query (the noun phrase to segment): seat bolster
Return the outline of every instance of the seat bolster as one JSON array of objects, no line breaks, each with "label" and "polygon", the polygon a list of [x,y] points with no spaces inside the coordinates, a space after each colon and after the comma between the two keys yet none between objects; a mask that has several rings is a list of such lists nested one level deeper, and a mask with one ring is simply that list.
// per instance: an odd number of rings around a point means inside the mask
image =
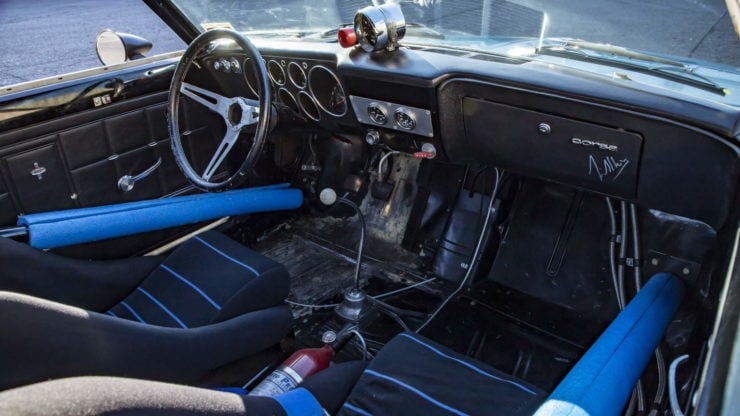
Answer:
[{"label": "seat bolster", "polygon": [[0,291],[16,292],[95,311],[105,311],[125,297],[161,263],[163,256],[138,257],[126,259],[91,261],[68,258],[33,248],[25,244],[5,238],[0,238],[0,264],[2,268],[0,279]]},{"label": "seat bolster", "polygon": [[283,304],[287,296],[290,283],[289,274],[284,266],[216,231],[208,231],[188,240],[176,249],[125,299],[109,311],[115,316],[161,326],[192,328],[226,320],[246,313]]},{"label": "seat bolster", "polygon": [[654,350],[658,344],[679,305],[684,293],[684,286],[678,278],[663,272],[654,276],[617,317],[578,362],[537,411],[536,416],[559,415],[585,416],[590,415],[619,415],[628,400],[633,387],[644,370]]},{"label": "seat bolster", "polygon": [[69,377],[81,374],[133,377],[176,382],[194,382],[211,370],[269,347],[277,343],[292,328],[292,314],[287,306],[280,306],[253,312],[218,323],[190,329],[170,328],[138,323],[15,293],[0,292],[0,358],[15,365],[4,367],[0,375],[0,390],[53,378]]},{"label": "seat bolster", "polygon": [[107,377],[76,377],[40,383],[0,393],[0,414],[9,414],[21,416],[42,415],[73,415],[84,414],[89,416],[114,414],[119,415],[204,415],[209,414],[223,416],[239,415],[260,416],[287,416],[282,407],[275,399],[263,397],[252,397],[180,385],[132,379]]},{"label": "seat bolster", "polygon": [[368,361],[350,361],[332,365],[328,368],[308,378],[301,383],[299,387],[304,388],[310,392],[327,412],[331,414],[336,414],[346,400],[354,386],[368,365]]}]

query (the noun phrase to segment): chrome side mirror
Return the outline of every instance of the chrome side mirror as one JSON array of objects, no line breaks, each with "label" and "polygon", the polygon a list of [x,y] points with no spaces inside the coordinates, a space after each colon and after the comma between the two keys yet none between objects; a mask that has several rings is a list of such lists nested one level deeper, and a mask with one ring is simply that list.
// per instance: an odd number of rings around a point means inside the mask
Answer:
[{"label": "chrome side mirror", "polygon": [[144,57],[146,53],[150,51],[153,45],[151,41],[135,35],[125,33],[113,32],[112,30],[106,29],[98,34],[96,38],[96,53],[101,63],[106,66],[114,65]]}]

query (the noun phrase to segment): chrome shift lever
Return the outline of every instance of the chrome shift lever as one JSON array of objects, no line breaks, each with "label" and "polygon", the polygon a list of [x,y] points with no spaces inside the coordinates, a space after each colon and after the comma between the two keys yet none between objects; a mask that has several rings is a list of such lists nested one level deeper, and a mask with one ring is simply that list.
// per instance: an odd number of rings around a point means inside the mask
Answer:
[{"label": "chrome shift lever", "polygon": [[345,292],[344,299],[336,309],[337,314],[348,321],[355,322],[359,319],[366,297],[365,293],[360,289],[360,277],[361,267],[365,238],[365,224],[364,217],[360,209],[355,203],[348,199],[343,197],[338,198],[336,192],[330,188],[325,188],[320,193],[319,198],[322,203],[328,206],[334,205],[336,203],[343,204],[351,207],[357,214],[360,224],[360,240],[358,245],[356,263],[353,285],[351,289]]}]

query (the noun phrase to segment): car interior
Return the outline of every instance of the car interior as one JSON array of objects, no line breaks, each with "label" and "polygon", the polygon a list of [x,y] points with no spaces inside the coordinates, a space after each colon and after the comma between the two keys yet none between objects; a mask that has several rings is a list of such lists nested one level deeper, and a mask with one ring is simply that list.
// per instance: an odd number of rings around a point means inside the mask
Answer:
[{"label": "car interior", "polygon": [[[132,61],[99,73],[0,93],[0,358],[0,414],[153,414],[400,415],[493,414],[520,415],[714,414],[719,409],[735,330],[726,315],[737,312],[736,258],[738,239],[738,108],[665,90],[512,57],[407,44],[379,47],[360,38],[360,46],[250,38],[230,29],[212,29],[196,35],[184,53]],[[273,375],[293,352],[332,346],[330,364],[273,397],[248,394]],[[362,24],[379,7],[353,17]]]}]

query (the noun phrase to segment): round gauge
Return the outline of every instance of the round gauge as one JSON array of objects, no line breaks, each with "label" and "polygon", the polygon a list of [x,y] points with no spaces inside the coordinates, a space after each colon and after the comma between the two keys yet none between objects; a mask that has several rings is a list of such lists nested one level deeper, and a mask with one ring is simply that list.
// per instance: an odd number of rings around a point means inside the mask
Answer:
[{"label": "round gauge", "polygon": [[251,58],[246,58],[242,65],[243,71],[242,71],[246,82],[253,95],[249,98],[259,98],[259,92],[257,88],[259,85],[256,75],[257,71],[256,68],[253,68]]},{"label": "round gauge", "polygon": [[338,117],[345,115],[348,108],[344,91],[336,75],[324,66],[314,66],[309,72],[307,81],[309,90],[320,108],[329,114]]},{"label": "round gauge", "polygon": [[380,125],[384,125],[388,120],[387,115],[383,109],[377,104],[371,103],[367,108],[367,113],[369,118],[375,123]]},{"label": "round gauge", "polygon": [[320,114],[319,109],[316,102],[309,94],[304,91],[300,91],[298,94],[298,105],[305,115],[313,120],[318,121],[320,120]]},{"label": "round gauge", "polygon": [[280,102],[292,109],[295,113],[300,113],[300,109],[296,100],[293,96],[288,90],[284,88],[280,88],[278,92],[278,97]]},{"label": "round gauge", "polygon": [[363,15],[360,19],[360,33],[362,33],[362,36],[369,45],[374,47],[377,42],[378,44],[378,35],[375,30],[375,26],[368,16]]},{"label": "round gauge", "polygon": [[413,130],[416,126],[416,121],[412,115],[407,112],[404,108],[400,108],[395,111],[394,116],[396,124],[401,128],[405,130]]},{"label": "round gauge", "polygon": [[281,86],[285,85],[286,79],[286,75],[284,70],[280,63],[274,60],[270,60],[267,65],[268,74],[270,78],[276,85]]},{"label": "round gauge", "polygon": [[297,87],[301,89],[306,88],[307,79],[306,74],[302,67],[298,63],[294,62],[290,62],[287,67],[288,77],[293,84]]}]

